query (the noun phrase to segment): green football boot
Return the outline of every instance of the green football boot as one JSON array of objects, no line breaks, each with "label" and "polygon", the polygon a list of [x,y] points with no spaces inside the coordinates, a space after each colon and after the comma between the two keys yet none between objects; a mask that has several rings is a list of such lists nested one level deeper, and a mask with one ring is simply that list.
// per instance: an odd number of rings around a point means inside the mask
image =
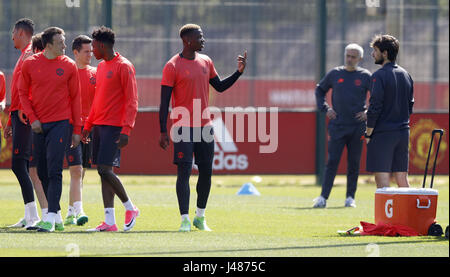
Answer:
[{"label": "green football boot", "polygon": [[79,226],[81,226],[88,222],[88,216],[82,212],[80,213],[76,216],[76,224]]},{"label": "green football boot", "polygon": [[66,225],[72,225],[76,224],[76,217],[73,215],[68,215],[65,220],[64,223]]},{"label": "green football boot", "polygon": [[181,225],[179,229],[179,232],[190,232],[191,230],[191,223],[188,219],[184,219],[181,223]]},{"label": "green football boot", "polygon": [[207,226],[205,217],[199,217],[195,216],[194,218],[193,225],[200,230],[205,231],[213,231]]},{"label": "green football boot", "polygon": [[64,224],[62,223],[55,223],[54,229],[57,231],[64,231]]},{"label": "green football boot", "polygon": [[54,232],[55,230],[55,226],[53,225],[49,222],[42,222],[44,223],[40,224],[39,229],[37,229],[37,232]]}]

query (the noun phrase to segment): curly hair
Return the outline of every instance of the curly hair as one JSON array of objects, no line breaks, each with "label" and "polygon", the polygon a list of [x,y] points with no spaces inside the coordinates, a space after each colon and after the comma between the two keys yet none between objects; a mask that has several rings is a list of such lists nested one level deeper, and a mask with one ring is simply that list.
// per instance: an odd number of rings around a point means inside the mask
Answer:
[{"label": "curly hair", "polygon": [[396,60],[399,49],[399,42],[394,36],[388,35],[383,35],[379,34],[374,36],[370,44],[371,48],[376,47],[382,52],[387,51],[388,55],[388,59],[391,61],[395,61]]},{"label": "curly hair", "polygon": [[104,26],[101,26],[93,31],[92,36],[93,39],[103,43],[109,44],[112,46],[114,45],[115,41],[115,34],[112,29],[109,28]]}]

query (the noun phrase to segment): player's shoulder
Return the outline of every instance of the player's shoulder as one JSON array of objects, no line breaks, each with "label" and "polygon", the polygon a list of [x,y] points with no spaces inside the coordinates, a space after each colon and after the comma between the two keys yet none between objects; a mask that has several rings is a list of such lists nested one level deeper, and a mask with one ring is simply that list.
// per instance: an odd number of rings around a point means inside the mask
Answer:
[{"label": "player's shoulder", "polygon": [[86,68],[90,73],[95,74],[96,74],[97,70],[97,68],[90,65],[87,65]]},{"label": "player's shoulder", "polygon": [[30,64],[32,64],[40,61],[43,57],[43,52],[41,52],[34,54],[31,51],[31,53],[29,56],[28,54],[23,56],[24,57],[22,67],[25,65]]},{"label": "player's shoulder", "polygon": [[328,70],[328,74],[332,74],[341,73],[345,72],[345,67],[343,66],[337,66],[333,68],[329,71]]},{"label": "player's shoulder", "polygon": [[61,61],[72,66],[76,66],[76,62],[73,59],[66,55],[61,55],[60,57],[60,61]]},{"label": "player's shoulder", "polygon": [[360,67],[357,67],[357,70],[360,74],[365,76],[370,77],[372,74],[368,69]]},{"label": "player's shoulder", "polygon": [[209,63],[212,63],[212,59],[208,56],[205,54],[203,54],[197,53],[198,57],[198,59],[205,61]]}]

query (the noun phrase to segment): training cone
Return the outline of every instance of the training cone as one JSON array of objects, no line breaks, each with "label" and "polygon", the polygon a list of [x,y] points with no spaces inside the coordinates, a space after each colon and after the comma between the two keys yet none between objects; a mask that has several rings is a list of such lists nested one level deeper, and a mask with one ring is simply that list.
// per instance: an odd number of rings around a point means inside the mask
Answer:
[{"label": "training cone", "polygon": [[255,195],[259,196],[260,194],[258,190],[256,188],[252,183],[245,183],[240,189],[237,193],[237,195]]}]

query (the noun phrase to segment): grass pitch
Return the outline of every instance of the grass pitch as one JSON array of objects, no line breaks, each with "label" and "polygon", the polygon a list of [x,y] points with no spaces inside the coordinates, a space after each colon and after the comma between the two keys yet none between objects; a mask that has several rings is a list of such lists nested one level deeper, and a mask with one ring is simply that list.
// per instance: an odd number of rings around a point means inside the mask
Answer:
[{"label": "grass pitch", "polygon": [[[102,233],[86,233],[86,229],[94,227],[104,219],[99,178],[95,170],[89,170],[86,175],[83,193],[83,204],[90,221],[84,226],[66,226],[65,232],[43,233],[4,228],[23,217],[24,210],[19,186],[11,170],[0,170],[0,257],[23,256],[53,257],[58,256],[133,257],[137,256],[164,257],[365,257],[369,256],[390,257],[449,257],[449,241],[442,237],[378,237],[370,236],[342,237],[337,234],[337,230],[345,230],[358,225],[360,221],[374,222],[374,198],[375,186],[372,176],[360,176],[356,198],[357,208],[344,208],[345,192],[345,176],[338,176],[326,209],[312,209],[312,200],[320,194],[320,187],[314,184],[315,178],[309,175],[295,175],[261,176],[260,182],[251,176],[213,176],[211,192],[206,213],[208,225],[214,232],[202,232],[195,229],[189,233],[177,233],[180,221],[175,190],[176,176],[120,176],[134,204],[139,207],[141,214],[132,232]],[[434,188],[439,191],[437,221],[444,229],[449,223],[449,176],[436,176]],[[262,196],[237,196],[237,191],[245,182],[253,182]],[[69,173],[65,169],[63,193],[61,201],[63,219],[67,213],[69,184]],[[116,219],[119,229],[123,229],[124,207],[116,197]],[[196,199],[195,187],[197,176],[191,176],[191,221],[194,215]],[[420,187],[422,176],[410,176],[412,187]]]}]

